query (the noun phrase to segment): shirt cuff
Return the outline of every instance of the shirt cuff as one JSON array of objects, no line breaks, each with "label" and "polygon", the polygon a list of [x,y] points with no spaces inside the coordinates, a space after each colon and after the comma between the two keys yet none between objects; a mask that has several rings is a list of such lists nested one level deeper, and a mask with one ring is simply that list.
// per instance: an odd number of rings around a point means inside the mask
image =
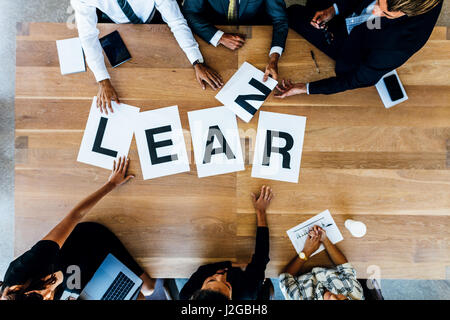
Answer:
[{"label": "shirt cuff", "polygon": [[335,15],[338,15],[339,13],[338,7],[336,3],[334,3],[333,6],[335,10]]},{"label": "shirt cuff", "polygon": [[283,48],[279,46],[275,46],[273,47],[272,47],[269,53],[269,55],[270,57],[272,53],[278,53],[281,57],[283,50]]},{"label": "shirt cuff", "polygon": [[202,55],[200,50],[198,49],[194,50],[193,50],[188,53],[187,52],[187,56],[191,64],[198,60],[201,63],[205,62],[204,61],[204,59]]},{"label": "shirt cuff", "polygon": [[306,92],[309,96],[310,93],[309,92],[309,83],[306,83]]},{"label": "shirt cuff", "polygon": [[210,42],[213,46],[217,47],[221,38],[224,33],[223,31],[219,30],[218,30],[211,39]]},{"label": "shirt cuff", "polygon": [[94,73],[94,75],[96,79],[97,83],[98,82],[102,81],[106,79],[110,79],[110,76],[107,70],[105,70],[103,71]]}]

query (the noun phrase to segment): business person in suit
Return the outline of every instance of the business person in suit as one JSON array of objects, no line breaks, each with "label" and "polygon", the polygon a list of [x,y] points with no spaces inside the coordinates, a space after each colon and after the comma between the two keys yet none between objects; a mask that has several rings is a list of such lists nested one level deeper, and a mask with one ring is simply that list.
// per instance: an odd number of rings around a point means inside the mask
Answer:
[{"label": "business person in suit", "polygon": [[425,45],[435,25],[442,7],[442,0],[348,0],[318,1],[308,1],[307,6],[294,5],[288,8],[288,14],[291,27],[310,42],[336,61],[335,70],[336,76],[308,83],[295,83],[283,80],[277,88],[279,92],[275,96],[282,98],[299,94],[332,94],[344,91],[373,85],[377,83],[383,75],[399,67],[407,61],[411,56]]},{"label": "business person in suit", "polygon": [[197,80],[204,90],[207,83],[215,90],[223,85],[220,75],[205,64],[197,43],[181,12],[176,0],[71,0],[71,4],[75,11],[75,17],[81,42],[86,58],[87,64],[93,73],[99,85],[97,105],[103,112],[108,113],[108,109],[112,112],[111,100],[120,101],[112,84],[105,64],[101,45],[99,41],[99,31],[96,26],[100,17],[106,17],[108,21],[116,23],[129,23],[138,24],[160,22],[162,20],[167,23],[181,48],[194,68]]},{"label": "business person in suit", "polygon": [[270,76],[277,80],[278,76],[278,61],[285,47],[286,38],[288,33],[288,19],[284,0],[185,0],[182,9],[188,23],[194,32],[205,41],[217,47],[220,44],[232,50],[236,50],[242,47],[245,42],[245,36],[238,34],[225,33],[214,26],[216,25],[262,25],[273,24],[273,32],[271,48],[269,54],[269,60],[265,70],[264,82]]}]

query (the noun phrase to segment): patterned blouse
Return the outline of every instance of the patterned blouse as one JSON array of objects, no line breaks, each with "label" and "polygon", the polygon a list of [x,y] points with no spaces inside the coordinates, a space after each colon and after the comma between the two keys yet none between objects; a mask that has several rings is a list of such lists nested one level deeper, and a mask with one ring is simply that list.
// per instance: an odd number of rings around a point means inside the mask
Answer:
[{"label": "patterned blouse", "polygon": [[293,276],[285,272],[279,276],[281,290],[286,300],[323,300],[323,296],[326,291],[330,291],[334,294],[344,294],[348,299],[355,300],[364,300],[363,289],[356,277],[356,271],[350,263],[345,263],[330,269],[319,267],[313,268],[311,272],[298,276]]}]

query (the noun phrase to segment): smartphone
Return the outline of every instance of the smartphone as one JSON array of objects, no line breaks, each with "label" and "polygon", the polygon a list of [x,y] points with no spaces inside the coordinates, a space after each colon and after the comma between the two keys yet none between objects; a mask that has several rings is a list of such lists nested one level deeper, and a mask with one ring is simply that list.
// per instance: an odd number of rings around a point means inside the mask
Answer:
[{"label": "smartphone", "polygon": [[400,84],[396,75],[394,74],[393,74],[389,76],[384,78],[383,79],[383,80],[389,95],[392,101],[395,101],[400,99],[404,97]]}]

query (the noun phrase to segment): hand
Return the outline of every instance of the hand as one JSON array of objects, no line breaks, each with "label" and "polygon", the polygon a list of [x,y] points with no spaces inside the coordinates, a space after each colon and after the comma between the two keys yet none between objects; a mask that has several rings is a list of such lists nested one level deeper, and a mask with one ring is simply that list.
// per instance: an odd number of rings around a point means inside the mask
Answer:
[{"label": "hand", "polygon": [[114,112],[113,111],[111,103],[112,100],[117,101],[115,102],[120,103],[118,96],[116,92],[111,83],[110,79],[106,79],[99,82],[99,90],[97,96],[97,107],[101,109],[99,110],[103,113],[108,114],[108,112],[107,108],[109,108],[111,112],[112,113]]},{"label": "hand", "polygon": [[229,49],[234,50],[241,48],[244,44],[245,42],[245,38],[243,35],[237,34],[224,33],[218,42]]},{"label": "hand", "polygon": [[114,186],[118,186],[123,184],[135,177],[132,175],[126,175],[127,173],[128,168],[129,164],[129,159],[124,156],[123,157],[119,157],[117,165],[116,164],[116,160],[114,160],[112,173],[111,174],[108,180],[108,182],[113,184]]},{"label": "hand", "polygon": [[327,239],[327,235],[325,230],[319,226],[315,225],[316,226],[313,226],[312,230],[318,234],[320,242],[322,242],[326,240]]},{"label": "hand", "polygon": [[275,97],[279,98],[283,98],[295,95],[307,93],[306,87],[306,83],[299,83],[295,84],[293,83],[289,80],[282,80],[282,83],[278,85],[276,87],[279,92],[275,92]]},{"label": "hand", "polygon": [[257,195],[253,193],[251,194],[253,205],[257,212],[265,212],[269,205],[274,195],[271,188],[268,186],[264,186],[264,184],[261,188],[260,194],[258,195]]},{"label": "hand", "polygon": [[316,231],[312,230],[310,230],[304,245],[303,251],[307,257],[310,257],[312,253],[314,253],[320,246],[320,237]]},{"label": "hand", "polygon": [[215,71],[204,64],[200,63],[199,63],[194,66],[194,67],[196,74],[196,78],[200,85],[202,86],[203,90],[205,90],[205,86],[204,81],[208,84],[215,90],[222,87],[223,86],[223,82],[221,76]]},{"label": "hand", "polygon": [[310,23],[314,28],[320,29],[324,28],[326,23],[330,21],[336,14],[334,7],[333,5],[329,8],[321,11],[317,11],[314,16]]},{"label": "hand", "polygon": [[263,82],[265,82],[267,81],[269,76],[270,76],[275,80],[279,79],[278,78],[278,62],[280,55],[277,53],[272,53],[269,59],[269,62],[267,66],[266,65],[265,73],[263,78]]}]

